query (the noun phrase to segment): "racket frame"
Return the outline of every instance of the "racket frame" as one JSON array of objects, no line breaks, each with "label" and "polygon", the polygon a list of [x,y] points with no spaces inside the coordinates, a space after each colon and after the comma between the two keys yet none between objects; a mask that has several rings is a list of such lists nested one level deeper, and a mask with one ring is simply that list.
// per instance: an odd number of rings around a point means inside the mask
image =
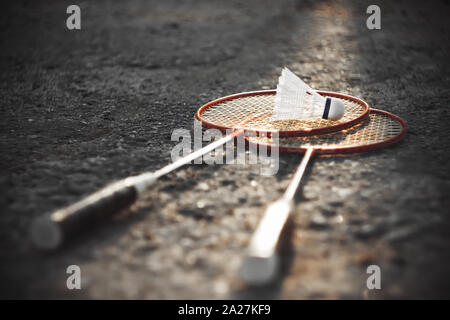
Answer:
[{"label": "racket frame", "polygon": [[[272,133],[278,133],[280,137],[293,136],[306,136],[334,132],[349,128],[364,120],[369,113],[370,109],[368,103],[361,99],[350,95],[327,91],[315,91],[323,96],[333,97],[350,100],[360,104],[364,109],[362,113],[356,118],[346,122],[324,127],[316,128],[308,128],[300,130],[281,130],[259,129],[244,129],[244,131],[249,132],[263,133],[269,136]],[[195,116],[196,119],[201,122],[204,127],[219,129],[223,132],[234,128],[220,125],[203,119],[203,113],[208,109],[220,103],[239,98],[262,95],[275,95],[277,90],[261,90],[259,91],[253,91],[240,93],[227,96],[211,101],[200,107]]]}]

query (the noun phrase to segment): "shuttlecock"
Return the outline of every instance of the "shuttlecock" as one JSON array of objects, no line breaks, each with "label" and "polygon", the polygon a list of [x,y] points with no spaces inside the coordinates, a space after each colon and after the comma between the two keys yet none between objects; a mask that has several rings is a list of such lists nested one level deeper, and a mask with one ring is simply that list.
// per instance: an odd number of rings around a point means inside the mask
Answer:
[{"label": "shuttlecock", "polygon": [[272,121],[287,120],[298,120],[317,117],[330,120],[338,120],[344,115],[345,109],[344,103],[340,99],[320,96],[315,90],[311,88],[298,77],[288,69],[284,68],[278,82],[275,99],[275,104],[274,111],[271,118]]}]

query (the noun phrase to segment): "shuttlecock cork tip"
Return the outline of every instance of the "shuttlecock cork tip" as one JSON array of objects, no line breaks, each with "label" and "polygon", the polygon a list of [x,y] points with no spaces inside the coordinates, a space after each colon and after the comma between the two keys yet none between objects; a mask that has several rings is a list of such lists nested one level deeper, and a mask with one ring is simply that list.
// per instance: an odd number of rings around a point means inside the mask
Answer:
[{"label": "shuttlecock cork tip", "polygon": [[344,115],[345,111],[345,106],[343,102],[339,99],[338,99],[327,97],[323,117],[324,119],[333,120],[337,120],[341,118]]}]

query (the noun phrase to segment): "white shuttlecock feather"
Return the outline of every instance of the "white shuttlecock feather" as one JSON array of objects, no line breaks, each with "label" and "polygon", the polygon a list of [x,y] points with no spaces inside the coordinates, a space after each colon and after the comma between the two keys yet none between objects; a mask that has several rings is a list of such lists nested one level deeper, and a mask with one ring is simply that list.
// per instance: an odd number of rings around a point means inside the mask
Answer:
[{"label": "white shuttlecock feather", "polygon": [[333,98],[320,96],[315,90],[311,88],[298,77],[288,69],[284,68],[278,82],[275,99],[275,104],[274,111],[271,118],[272,121],[289,120],[298,120],[317,117],[330,120],[338,120],[344,115],[345,109],[345,105],[341,100]]}]

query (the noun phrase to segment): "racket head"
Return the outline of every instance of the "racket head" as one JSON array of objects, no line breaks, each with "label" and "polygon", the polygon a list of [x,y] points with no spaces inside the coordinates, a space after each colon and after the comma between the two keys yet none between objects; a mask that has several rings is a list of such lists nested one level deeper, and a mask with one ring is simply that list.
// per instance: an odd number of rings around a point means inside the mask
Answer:
[{"label": "racket head", "polygon": [[324,155],[329,154],[343,154],[367,152],[391,145],[403,139],[406,133],[407,128],[404,120],[397,116],[386,111],[375,109],[371,109],[368,117],[361,122],[352,127],[337,132],[318,135],[295,137],[280,137],[278,143],[269,136],[250,136],[246,137],[248,142],[269,148],[278,147],[280,152],[297,152],[304,153],[308,148],[313,148],[315,153]]},{"label": "racket head", "polygon": [[240,93],[224,97],[211,101],[199,108],[196,114],[196,119],[201,122],[204,127],[220,129],[222,132],[231,129],[242,129],[249,131],[268,134],[277,133],[281,136],[299,136],[319,134],[338,131],[347,128],[351,127],[365,119],[369,112],[369,106],[366,102],[359,98],[344,94],[324,91],[316,91],[322,95],[337,98],[342,100],[346,107],[346,111],[343,117],[338,120],[325,120],[319,117],[299,120],[277,121],[270,121],[274,106],[274,99],[276,94],[276,90],[265,90],[261,91],[256,91]]}]

